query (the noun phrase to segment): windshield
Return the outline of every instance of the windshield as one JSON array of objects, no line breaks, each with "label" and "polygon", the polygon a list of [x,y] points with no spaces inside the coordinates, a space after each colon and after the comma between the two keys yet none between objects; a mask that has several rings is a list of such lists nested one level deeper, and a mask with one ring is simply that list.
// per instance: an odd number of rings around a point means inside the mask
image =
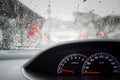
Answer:
[{"label": "windshield", "polygon": [[120,9],[119,11],[120,4],[120,0],[0,0],[0,49],[43,49],[48,47],[48,46],[63,42],[77,40],[99,39],[120,39]]}]

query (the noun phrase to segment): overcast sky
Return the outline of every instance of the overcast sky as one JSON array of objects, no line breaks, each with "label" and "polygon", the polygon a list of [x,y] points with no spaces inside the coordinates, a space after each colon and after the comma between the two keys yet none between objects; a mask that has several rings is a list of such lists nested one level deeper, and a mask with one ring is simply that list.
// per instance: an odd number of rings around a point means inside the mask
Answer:
[{"label": "overcast sky", "polygon": [[[84,2],[82,1],[84,0],[50,0],[52,7],[51,5],[51,9],[52,13],[51,12],[51,17],[55,18],[59,18],[63,20],[73,20],[74,18],[73,14],[76,10],[77,12],[77,7],[78,3],[80,5],[79,10],[81,12],[86,12],[93,11],[95,13],[100,15],[101,16],[105,16],[110,14],[113,15],[120,15],[120,0],[88,0]],[[48,6],[47,8],[49,0],[18,0],[22,3],[28,7],[35,12],[44,17],[47,18],[47,12]]]}]

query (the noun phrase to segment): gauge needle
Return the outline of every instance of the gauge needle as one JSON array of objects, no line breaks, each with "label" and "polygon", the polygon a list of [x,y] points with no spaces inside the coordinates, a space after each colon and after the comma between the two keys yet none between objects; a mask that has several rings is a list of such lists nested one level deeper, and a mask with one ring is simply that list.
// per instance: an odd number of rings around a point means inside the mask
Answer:
[{"label": "gauge needle", "polygon": [[62,73],[63,72],[72,73],[73,75],[74,71],[73,70],[69,70],[63,69],[61,68]]},{"label": "gauge needle", "polygon": [[94,75],[98,74],[97,75],[101,73],[102,72],[83,72],[83,74],[96,74]]}]

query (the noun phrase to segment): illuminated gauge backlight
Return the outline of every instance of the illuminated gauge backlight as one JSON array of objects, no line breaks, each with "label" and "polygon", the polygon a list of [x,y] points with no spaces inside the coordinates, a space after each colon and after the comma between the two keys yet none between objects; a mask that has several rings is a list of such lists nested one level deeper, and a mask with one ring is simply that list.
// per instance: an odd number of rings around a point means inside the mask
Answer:
[{"label": "illuminated gauge backlight", "polygon": [[88,58],[84,63],[82,69],[82,74],[85,75],[111,75],[116,74],[114,75],[119,74],[120,74],[120,65],[118,61],[115,57],[108,53],[106,53],[100,52],[102,53],[97,53],[92,55],[89,57]]},{"label": "illuminated gauge backlight", "polygon": [[85,56],[81,54],[75,53],[76,54],[71,54],[63,58],[60,62],[57,69],[57,74],[60,75],[81,75],[81,72],[82,66],[86,59],[86,56]]}]

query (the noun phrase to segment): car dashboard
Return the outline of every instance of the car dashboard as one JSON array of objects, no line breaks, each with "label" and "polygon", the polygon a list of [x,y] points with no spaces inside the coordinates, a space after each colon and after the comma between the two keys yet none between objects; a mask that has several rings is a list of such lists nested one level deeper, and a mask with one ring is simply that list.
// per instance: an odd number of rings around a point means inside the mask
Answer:
[{"label": "car dashboard", "polygon": [[[15,78],[17,80],[18,77],[18,80],[60,80],[120,80],[120,76],[119,78],[120,72],[120,58],[119,54],[120,52],[119,48],[120,42],[116,40],[117,41],[109,40],[88,40],[86,41],[76,41],[59,44],[55,46],[53,46],[49,48],[39,52],[36,56],[29,60],[28,59],[14,60],[7,60],[7,63],[2,63],[2,61],[0,61],[1,64],[3,64],[2,67],[0,65],[0,71],[2,71],[4,73],[0,73],[0,77],[4,77],[2,78],[5,80],[6,75],[2,76],[2,74],[8,74],[11,80]],[[4,72],[4,71],[5,69],[11,72],[6,73],[7,71]],[[13,74],[11,73],[14,73],[14,77],[13,78]],[[16,69],[17,67],[18,69],[18,70]]]}]

